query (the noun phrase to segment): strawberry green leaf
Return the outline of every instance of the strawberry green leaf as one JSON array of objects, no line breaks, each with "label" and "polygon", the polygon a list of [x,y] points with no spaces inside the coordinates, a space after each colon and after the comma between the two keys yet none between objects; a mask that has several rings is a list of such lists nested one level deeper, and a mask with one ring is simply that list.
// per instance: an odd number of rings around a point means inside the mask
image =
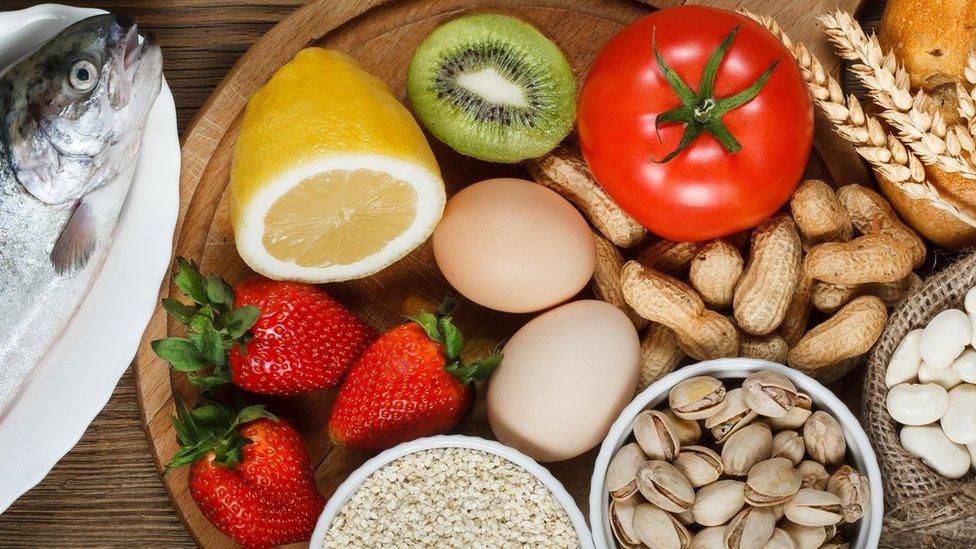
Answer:
[{"label": "strawberry green leaf", "polygon": [[229,336],[235,339],[241,339],[254,326],[260,314],[259,309],[252,305],[246,305],[230,312],[226,321],[226,328]]},{"label": "strawberry green leaf", "polygon": [[187,379],[192,386],[207,389],[230,383],[232,380],[232,372],[226,369],[209,375],[188,375]]},{"label": "strawberry green leaf", "polygon": [[267,411],[265,405],[253,405],[242,409],[238,414],[235,421],[234,425],[242,425],[260,418],[265,418],[275,420],[277,420],[277,417]]},{"label": "strawberry green leaf", "polygon": [[410,320],[420,325],[431,340],[439,343],[443,343],[443,337],[439,329],[437,316],[426,311],[415,317],[410,317]]},{"label": "strawberry green leaf", "polygon": [[185,372],[194,372],[206,368],[208,364],[206,358],[192,341],[183,338],[171,337],[151,342],[151,345],[155,353],[168,363],[175,370]]},{"label": "strawberry green leaf", "polygon": [[443,336],[444,354],[449,362],[455,360],[459,357],[464,346],[464,340],[461,331],[454,325],[450,316],[439,317],[438,324],[439,329]]},{"label": "strawberry green leaf", "polygon": [[205,290],[210,303],[221,306],[227,309],[233,306],[234,300],[234,291],[228,283],[216,275],[212,274],[206,278]]},{"label": "strawberry green leaf", "polygon": [[179,269],[173,276],[173,282],[185,295],[198,304],[205,305],[210,304],[205,287],[205,280],[194,263],[184,258],[180,257],[178,260]]},{"label": "strawberry green leaf", "polygon": [[250,330],[260,316],[260,310],[250,305],[234,309],[235,294],[232,286],[216,275],[202,276],[195,263],[181,257],[178,261],[178,270],[173,276],[174,284],[194,303],[189,305],[174,299],[164,299],[161,304],[175,319],[187,327],[186,338],[169,338],[161,341],[176,340],[181,342],[154,343],[153,347],[176,371],[196,372],[188,378],[193,386],[209,388],[232,381],[231,372],[225,371],[228,364],[227,352],[237,344],[244,355],[247,343],[254,337]]},{"label": "strawberry green leaf", "polygon": [[502,345],[500,343],[489,356],[473,363],[466,365],[456,361],[445,367],[445,371],[453,375],[462,385],[466,385],[474,381],[480,381],[488,379],[496,367],[501,363],[503,356],[500,350]]},{"label": "strawberry green leaf", "polygon": [[206,455],[211,449],[212,445],[212,441],[208,440],[200,440],[197,444],[190,446],[184,446],[177,452],[166,466],[166,472],[194,462]]},{"label": "strawberry green leaf", "polygon": [[225,407],[215,403],[195,407],[190,413],[196,423],[200,424],[207,427],[212,430],[225,430],[231,424],[232,420],[225,411]]},{"label": "strawberry green leaf", "polygon": [[162,305],[165,310],[179,322],[182,324],[188,324],[196,312],[196,308],[176,300],[167,298],[162,300]]}]

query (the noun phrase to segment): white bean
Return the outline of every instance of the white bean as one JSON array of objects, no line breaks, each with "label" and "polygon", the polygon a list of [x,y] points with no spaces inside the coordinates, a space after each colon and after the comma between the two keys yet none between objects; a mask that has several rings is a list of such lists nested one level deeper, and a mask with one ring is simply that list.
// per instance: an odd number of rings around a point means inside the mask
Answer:
[{"label": "white bean", "polygon": [[903,383],[907,383],[916,381],[921,362],[921,358],[919,354],[919,341],[923,332],[922,328],[910,331],[899,344],[892,356],[886,371],[885,380],[887,388]]},{"label": "white bean", "polygon": [[976,383],[976,352],[972,349],[966,349],[953,363],[952,367],[962,380],[968,383]]},{"label": "white bean", "polygon": [[948,393],[949,401],[949,408],[939,422],[946,436],[952,441],[959,444],[967,444],[976,443],[976,385],[964,384],[954,388]]},{"label": "white bean", "polygon": [[927,425],[939,420],[949,408],[949,400],[947,391],[939,385],[933,384],[899,384],[889,390],[886,400],[886,406],[891,417],[901,424],[914,426]]},{"label": "white bean", "polygon": [[962,379],[953,368],[934,368],[923,362],[918,372],[918,379],[920,383],[933,383],[941,386],[947,390],[947,391],[962,383]]},{"label": "white bean", "polygon": [[924,329],[919,342],[919,353],[923,361],[936,368],[947,368],[960,355],[964,348],[972,342],[973,330],[973,322],[964,312],[958,309],[949,309],[941,312],[932,319]]},{"label": "white bean", "polygon": [[938,425],[927,425],[925,426],[906,426],[901,429],[900,440],[902,445],[908,453],[920,459],[942,476],[949,479],[961,478],[972,467],[972,460],[965,446],[954,443],[948,439]]}]

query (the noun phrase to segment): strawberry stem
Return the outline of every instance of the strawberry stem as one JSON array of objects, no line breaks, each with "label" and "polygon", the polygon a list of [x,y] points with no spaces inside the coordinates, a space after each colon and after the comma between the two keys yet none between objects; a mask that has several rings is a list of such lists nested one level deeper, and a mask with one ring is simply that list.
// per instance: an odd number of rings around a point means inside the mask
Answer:
[{"label": "strawberry stem", "polygon": [[167,471],[192,463],[211,452],[215,454],[214,463],[227,467],[231,467],[242,460],[243,447],[251,441],[242,436],[238,428],[242,425],[260,418],[277,419],[274,415],[267,411],[264,405],[253,405],[237,409],[215,402],[208,402],[201,404],[190,410],[179,395],[174,395],[176,414],[171,419],[181,447],[166,466]]},{"label": "strawberry stem", "polygon": [[186,338],[171,337],[153,341],[151,345],[155,353],[167,362],[174,370],[188,373],[188,381],[194,386],[210,388],[230,382],[232,376],[226,354],[234,345],[238,345],[242,354],[246,352],[246,344],[254,337],[250,330],[257,320],[260,313],[256,307],[249,305],[234,309],[235,295],[232,286],[216,275],[202,276],[196,264],[180,256],[177,260],[179,266],[172,278],[173,282],[192,303],[188,304],[172,299],[162,299],[162,306],[173,318],[186,327]]},{"label": "strawberry stem", "polygon": [[486,380],[492,372],[502,361],[501,342],[497,345],[489,356],[466,365],[461,360],[461,356],[464,346],[464,338],[462,332],[454,325],[450,312],[457,307],[456,299],[449,295],[439,309],[436,315],[425,311],[414,317],[407,317],[412,321],[420,325],[431,340],[441,344],[446,363],[444,370],[451,374],[463,385],[467,385],[474,381]]}]

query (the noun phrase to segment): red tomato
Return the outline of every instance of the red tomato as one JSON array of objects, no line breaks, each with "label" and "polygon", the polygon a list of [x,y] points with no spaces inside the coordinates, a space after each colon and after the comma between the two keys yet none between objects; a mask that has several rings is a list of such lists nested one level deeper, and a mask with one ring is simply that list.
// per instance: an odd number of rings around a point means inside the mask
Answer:
[{"label": "red tomato", "polygon": [[[677,241],[697,241],[723,237],[760,224],[786,203],[802,176],[812,146],[813,110],[801,73],[787,49],[770,33],[750,19],[732,12],[699,6],[683,6],[658,11],[631,24],[614,37],[599,54],[585,82],[580,99],[578,127],[582,152],[596,179],[623,209],[657,235]],[[735,28],[739,27],[715,74],[713,98],[719,103],[753,86],[775,62],[779,62],[754,98],[716,118],[741,145],[741,150],[730,152],[713,134],[703,130],[687,147],[665,163],[661,161],[678,148],[684,134],[695,123],[669,122],[655,129],[657,116],[684,105],[654,57],[652,34],[661,57],[689,88],[701,118],[711,125],[719,109],[708,110],[699,94],[707,62]]]}]

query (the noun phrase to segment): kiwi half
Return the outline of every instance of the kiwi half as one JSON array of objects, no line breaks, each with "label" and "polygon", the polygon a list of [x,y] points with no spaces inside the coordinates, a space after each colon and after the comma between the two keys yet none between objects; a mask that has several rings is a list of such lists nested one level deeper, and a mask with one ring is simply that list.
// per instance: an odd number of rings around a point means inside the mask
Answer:
[{"label": "kiwi half", "polygon": [[576,86],[572,70],[564,55],[556,45],[533,27],[515,18],[494,14],[475,14],[453,20],[434,30],[419,46],[410,63],[407,82],[408,97],[417,116],[433,135],[459,152],[486,161],[509,163],[541,156],[553,149],[570,132],[575,118]]}]

